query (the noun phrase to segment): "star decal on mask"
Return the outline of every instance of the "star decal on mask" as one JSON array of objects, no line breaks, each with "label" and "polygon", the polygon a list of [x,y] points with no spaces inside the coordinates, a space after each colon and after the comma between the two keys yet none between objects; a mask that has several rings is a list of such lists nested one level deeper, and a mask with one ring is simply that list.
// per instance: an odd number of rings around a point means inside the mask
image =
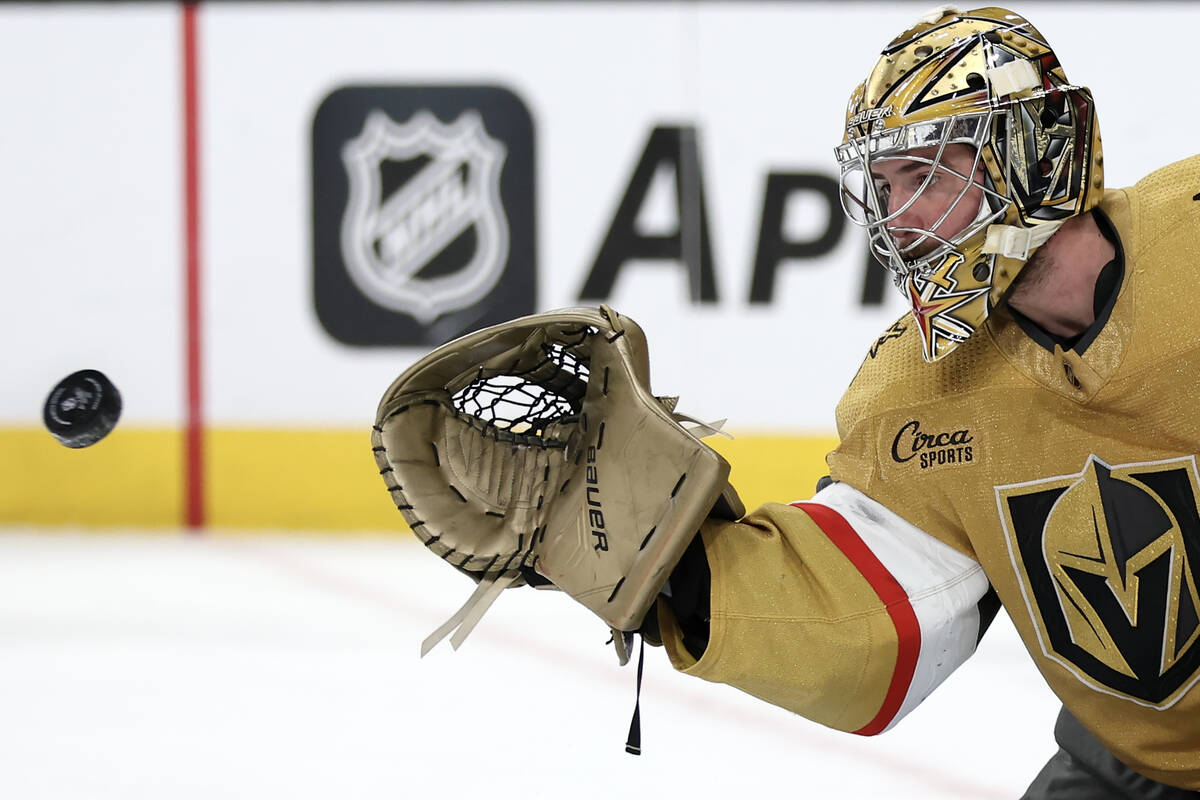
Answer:
[{"label": "star decal on mask", "polygon": [[925,278],[927,282],[935,284],[948,292],[952,292],[957,288],[958,284],[954,274],[958,266],[964,262],[964,258],[960,253],[951,251],[943,259]]},{"label": "star decal on mask", "polygon": [[906,287],[906,293],[911,303],[913,318],[919,328],[927,360],[933,360],[938,352],[940,339],[955,343],[964,341],[974,331],[973,327],[950,313],[987,293],[987,286],[961,291],[947,291],[944,284],[910,275]]}]

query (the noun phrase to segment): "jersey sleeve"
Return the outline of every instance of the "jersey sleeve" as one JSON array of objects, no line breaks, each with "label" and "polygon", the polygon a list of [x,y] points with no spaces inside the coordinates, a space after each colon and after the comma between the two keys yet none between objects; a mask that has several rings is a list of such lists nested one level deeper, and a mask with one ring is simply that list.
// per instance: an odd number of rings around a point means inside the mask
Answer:
[{"label": "jersey sleeve", "polygon": [[676,669],[711,681],[729,684],[829,727],[865,735],[883,733],[901,719],[974,652],[981,632],[980,602],[990,589],[980,564],[920,530],[848,484],[834,482],[807,502],[765,505],[738,522],[708,521],[700,531],[711,572],[709,645],[698,660],[683,646],[681,633],[670,612],[660,607],[660,624],[666,648]]}]

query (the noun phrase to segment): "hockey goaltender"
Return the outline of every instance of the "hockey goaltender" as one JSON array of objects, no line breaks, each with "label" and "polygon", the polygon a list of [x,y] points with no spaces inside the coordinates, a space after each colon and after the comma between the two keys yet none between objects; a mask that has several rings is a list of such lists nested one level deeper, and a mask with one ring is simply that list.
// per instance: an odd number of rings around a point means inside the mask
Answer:
[{"label": "hockey goaltender", "polygon": [[[1096,106],[1088,89],[1070,82],[1049,43],[1024,17],[1003,9],[941,7],[895,37],[850,97],[841,144],[835,148],[843,205],[912,307],[870,350],[836,410],[840,444],[827,458],[829,474],[810,501],[765,505],[746,515],[724,483],[729,465],[686,440],[694,424],[643,389],[649,372],[640,328],[608,308],[527,318],[436,350],[388,389],[375,427],[376,458],[398,507],[428,547],[479,582],[475,597],[438,635],[460,626],[458,641],[504,586],[550,582],[601,615],[615,631],[619,652],[633,630],[665,647],[676,670],[733,686],[830,727],[869,736],[893,727],[969,657],[1001,604],[1063,708],[1054,731],[1060,749],[1032,781],[1026,799],[1196,798],[1200,793],[1200,420],[1193,394],[1200,383],[1200,345],[1190,287],[1200,284],[1200,156],[1162,167],[1127,189],[1106,189]],[[499,411],[525,402],[519,425]],[[604,515],[604,547],[593,535],[597,514]]]}]

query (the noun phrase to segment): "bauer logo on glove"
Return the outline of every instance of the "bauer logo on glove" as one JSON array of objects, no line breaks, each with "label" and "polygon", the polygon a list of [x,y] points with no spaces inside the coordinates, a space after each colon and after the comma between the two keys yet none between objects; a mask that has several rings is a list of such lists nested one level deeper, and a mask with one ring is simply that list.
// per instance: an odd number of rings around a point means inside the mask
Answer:
[{"label": "bauer logo on glove", "polygon": [[475,593],[463,608],[424,643],[422,654],[453,630],[452,643],[456,648],[504,587],[551,582],[596,613],[615,631],[636,631],[690,539],[726,489],[730,465],[698,438],[717,429],[675,413],[673,398],[656,398],[650,391],[646,338],[637,324],[604,306],[563,310],[525,317],[464,336],[433,351],[401,375],[382,397],[372,438],[376,460],[397,508],[427,548],[479,582]]}]

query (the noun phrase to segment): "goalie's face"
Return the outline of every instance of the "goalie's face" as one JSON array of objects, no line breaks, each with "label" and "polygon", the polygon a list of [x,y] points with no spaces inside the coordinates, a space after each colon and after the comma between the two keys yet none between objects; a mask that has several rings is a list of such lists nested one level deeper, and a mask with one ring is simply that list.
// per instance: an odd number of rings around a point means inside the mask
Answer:
[{"label": "goalie's face", "polygon": [[951,248],[962,239],[961,234],[979,222],[980,210],[984,209],[984,168],[971,144],[949,144],[941,148],[931,146],[870,158],[870,186],[864,186],[862,205],[866,210],[877,251],[885,251],[894,267],[904,264],[898,272],[921,267],[935,251]]},{"label": "goalie's face", "polygon": [[892,252],[908,263],[915,263],[942,247],[950,247],[964,230],[977,221],[984,199],[983,168],[971,146],[964,144],[949,144],[939,153],[939,147],[919,148],[875,159],[871,166],[871,179],[884,226],[884,233],[890,240]]},{"label": "goalie's face", "polygon": [[1001,222],[1013,204],[993,187],[998,176],[989,173],[989,162],[983,154],[990,151],[985,140],[992,127],[992,112],[979,112],[907,123],[848,138],[835,151],[840,168],[841,203],[850,221],[867,229],[871,248],[878,260],[890,269],[898,288],[912,274],[923,277],[931,273],[946,257],[956,252],[971,263],[982,245],[988,224]]}]

